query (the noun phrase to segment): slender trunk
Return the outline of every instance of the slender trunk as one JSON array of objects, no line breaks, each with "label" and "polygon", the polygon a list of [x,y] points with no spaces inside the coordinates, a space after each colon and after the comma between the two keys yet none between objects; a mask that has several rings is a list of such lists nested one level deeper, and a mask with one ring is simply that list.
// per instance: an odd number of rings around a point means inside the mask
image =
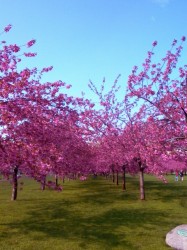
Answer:
[{"label": "slender trunk", "polygon": [[12,195],[11,200],[13,200],[13,201],[17,199],[17,194],[18,184],[18,180],[17,176],[18,172],[18,167],[17,165],[14,169],[13,176],[13,180]]},{"label": "slender trunk", "polygon": [[112,171],[112,181],[114,184],[115,180],[115,175],[113,169]]},{"label": "slender trunk", "polygon": [[45,177],[44,175],[43,180],[41,184],[41,189],[44,191],[46,187],[46,175]]},{"label": "slender trunk", "polygon": [[123,187],[122,185],[123,190],[126,190],[126,177],[125,168],[123,168]]},{"label": "slender trunk", "polygon": [[145,200],[145,196],[144,181],[144,168],[140,168],[139,176],[140,188],[140,200]]},{"label": "slender trunk", "polygon": [[55,186],[58,187],[59,186],[58,181],[58,175],[55,175]]},{"label": "slender trunk", "polygon": [[119,174],[117,170],[116,175],[116,185],[119,185]]}]

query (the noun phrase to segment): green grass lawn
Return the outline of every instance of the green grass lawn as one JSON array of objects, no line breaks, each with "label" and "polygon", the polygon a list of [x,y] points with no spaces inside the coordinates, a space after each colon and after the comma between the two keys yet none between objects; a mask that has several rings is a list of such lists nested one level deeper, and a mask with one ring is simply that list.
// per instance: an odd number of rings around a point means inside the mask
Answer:
[{"label": "green grass lawn", "polygon": [[139,192],[138,177],[127,177],[127,191],[122,191],[121,185],[117,186],[110,181],[103,178],[92,179],[83,182],[79,181],[65,181],[64,186],[64,190],[60,192],[49,190],[41,191],[39,184],[27,178],[19,179],[24,182],[23,190],[18,192],[18,201],[10,201],[11,193],[10,183],[3,181],[0,182],[0,250],[46,250],[50,249],[57,250],[79,250],[83,249],[90,250],[135,250],[139,249],[146,250],[166,250],[170,248],[165,245],[165,237],[166,233],[176,226],[187,222],[187,176],[184,177],[184,182],[175,183],[174,176],[168,176],[169,182],[167,185],[159,181],[154,177],[146,175],[145,179],[146,197],[146,201],[139,201]]}]

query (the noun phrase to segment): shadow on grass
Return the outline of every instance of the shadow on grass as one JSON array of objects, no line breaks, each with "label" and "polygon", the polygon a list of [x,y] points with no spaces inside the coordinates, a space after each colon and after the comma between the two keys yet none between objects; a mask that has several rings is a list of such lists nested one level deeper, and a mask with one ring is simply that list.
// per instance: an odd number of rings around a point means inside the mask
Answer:
[{"label": "shadow on grass", "polygon": [[[187,183],[183,182],[176,182],[170,179],[168,183],[164,183],[160,180],[156,179],[156,177],[150,177],[153,179],[149,180],[145,180],[145,190],[146,200],[157,200],[168,203],[173,201],[177,199],[179,199],[182,206],[187,208],[187,201],[185,201],[187,197]],[[126,185],[127,187],[126,191],[122,191],[122,181],[120,180],[118,187],[117,185],[109,180],[105,180],[105,184],[99,185],[95,185],[95,190],[97,190],[99,195],[98,196],[98,201],[103,200],[102,192],[103,193],[107,192],[106,193],[106,197],[108,194],[109,198],[109,199],[105,198],[105,201],[112,202],[109,195],[114,194],[114,191],[116,188],[115,199],[116,202],[116,199],[121,199],[132,203],[133,202],[139,200],[140,193],[139,192],[139,181],[138,176],[134,177],[127,177],[126,180]],[[95,201],[95,195],[90,192],[89,197],[84,197],[87,198],[87,202],[91,202],[93,198]],[[93,187],[93,183],[90,183],[90,188],[94,193]]]},{"label": "shadow on grass", "polygon": [[[28,211],[27,218],[17,222],[16,221],[2,226],[6,226],[7,230],[5,234],[1,234],[1,239],[6,239],[7,237],[11,237],[11,233],[15,231],[22,234],[29,234],[32,238],[32,233],[39,233],[38,236],[34,236],[34,240],[44,240],[48,237],[57,238],[63,238],[70,241],[73,239],[80,243],[78,246],[88,250],[90,244],[96,242],[105,249],[107,245],[109,250],[117,246],[124,247],[124,249],[135,249],[133,245],[128,242],[125,235],[130,233],[128,228],[134,232],[135,232],[137,228],[142,229],[142,233],[147,228],[148,224],[163,226],[167,226],[164,220],[166,213],[151,210],[139,209],[113,209],[94,216],[90,215],[85,217],[84,213],[68,210],[69,203],[63,202],[53,202],[51,205],[49,202],[41,207],[37,206],[32,210]],[[119,233],[118,229],[124,228],[122,232]],[[124,229],[127,228],[127,233]]]},{"label": "shadow on grass", "polygon": [[165,183],[160,182],[159,184],[155,181],[156,182],[150,181],[146,181],[145,184],[145,189],[148,194],[150,193],[152,197],[156,200],[160,199],[158,200],[165,202],[169,202],[176,199],[180,199],[184,200],[187,196],[187,186],[181,184],[175,183],[170,182],[165,184]]},{"label": "shadow on grass", "polygon": [[[5,240],[10,238],[14,235],[27,235],[34,240],[46,240],[47,238],[71,240],[79,244],[79,249],[89,249],[95,242],[104,249],[112,249],[119,246],[122,249],[128,249],[130,250],[137,249],[136,240],[129,240],[129,238],[138,237],[148,232],[153,228],[153,232],[156,229],[171,227],[171,223],[167,221],[168,212],[164,210],[153,209],[143,205],[138,206],[134,201],[139,201],[139,193],[137,180],[131,178],[127,179],[127,191],[123,192],[120,185],[118,187],[109,180],[91,180],[74,184],[68,182],[61,196],[52,195],[54,191],[48,190],[42,193],[41,198],[30,196],[26,196],[16,204],[25,205],[24,216],[17,220],[13,218],[8,222],[0,224],[5,229],[0,235],[0,239]],[[180,196],[184,198],[185,191],[186,187],[182,186],[177,188],[172,184],[166,184],[156,181],[145,181],[146,192],[154,197],[155,200],[159,199],[166,202]],[[135,204],[129,208],[127,202]],[[122,202],[119,207],[113,203]],[[183,202],[182,206],[186,206],[187,202]],[[124,207],[122,204],[124,199]]]}]

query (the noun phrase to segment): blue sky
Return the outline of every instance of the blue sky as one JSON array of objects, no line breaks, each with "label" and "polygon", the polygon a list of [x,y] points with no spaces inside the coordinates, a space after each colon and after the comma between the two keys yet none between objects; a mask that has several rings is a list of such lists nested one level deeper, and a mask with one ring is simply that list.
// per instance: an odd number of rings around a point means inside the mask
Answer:
[{"label": "blue sky", "polygon": [[[1,35],[1,40],[6,40],[13,43],[21,44],[25,43],[33,38],[37,40],[36,46],[32,47],[32,52],[38,52],[37,58],[30,59],[29,65],[26,61],[24,66],[43,68],[41,67],[54,66],[54,70],[46,75],[46,80],[51,81],[61,80],[73,86],[69,93],[78,97],[83,90],[88,98],[93,98],[87,86],[90,79],[98,86],[105,76],[107,85],[111,86],[118,74],[122,75],[119,82],[122,87],[122,93],[126,85],[128,75],[134,65],[141,66],[147,52],[151,47],[154,40],[158,40],[158,45],[156,49],[156,55],[160,58],[164,56],[164,52],[169,49],[174,38],[179,40],[183,35],[187,36],[187,0],[52,0],[0,0],[1,11],[0,20],[0,26],[1,30],[8,24],[12,24],[13,28],[10,33]],[[185,64],[187,60],[187,50],[184,48],[182,60]]]}]

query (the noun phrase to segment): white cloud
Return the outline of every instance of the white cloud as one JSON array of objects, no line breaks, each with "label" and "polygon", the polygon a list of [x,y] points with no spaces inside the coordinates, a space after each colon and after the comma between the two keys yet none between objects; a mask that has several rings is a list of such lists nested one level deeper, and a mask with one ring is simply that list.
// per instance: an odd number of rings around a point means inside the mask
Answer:
[{"label": "white cloud", "polygon": [[157,4],[161,7],[164,7],[170,3],[170,0],[152,0],[153,3]]}]

